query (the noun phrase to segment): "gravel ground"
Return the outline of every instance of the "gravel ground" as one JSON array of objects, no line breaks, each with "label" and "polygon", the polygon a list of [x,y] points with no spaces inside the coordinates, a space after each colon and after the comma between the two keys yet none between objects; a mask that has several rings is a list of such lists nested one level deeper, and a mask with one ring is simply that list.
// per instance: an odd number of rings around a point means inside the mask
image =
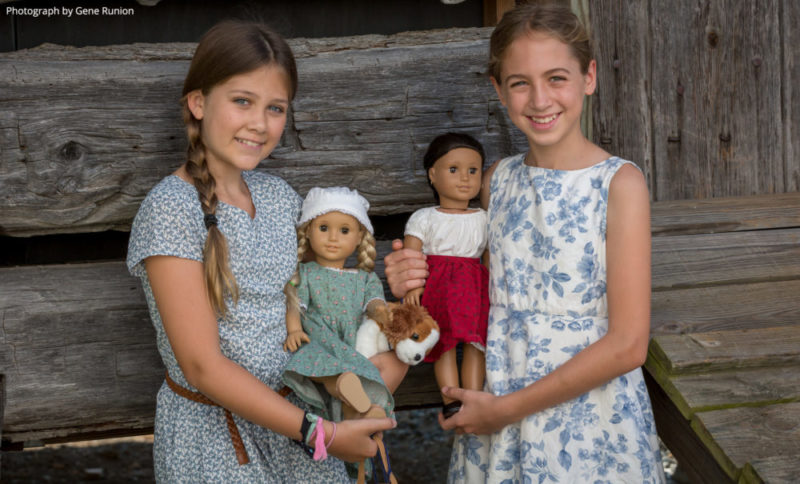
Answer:
[{"label": "gravel ground", "polygon": [[[18,452],[4,452],[0,460],[0,483],[16,484],[20,483],[153,483],[152,458],[152,435],[129,438],[82,442],[50,446]],[[398,427],[385,435],[385,440],[393,468],[400,484],[437,483],[445,482],[453,433],[445,433],[439,428],[436,417],[438,410],[434,409],[397,412]],[[671,455],[666,449],[661,449],[665,456],[665,468],[670,484],[682,484],[686,482]]]}]

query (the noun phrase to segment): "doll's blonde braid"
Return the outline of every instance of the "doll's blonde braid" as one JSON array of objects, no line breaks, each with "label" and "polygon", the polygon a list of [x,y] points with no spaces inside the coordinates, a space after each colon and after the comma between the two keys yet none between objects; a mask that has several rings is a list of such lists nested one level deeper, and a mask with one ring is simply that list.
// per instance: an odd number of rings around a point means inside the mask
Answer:
[{"label": "doll's blonde braid", "polygon": [[372,234],[364,228],[362,227],[364,234],[357,249],[357,257],[358,263],[356,268],[368,272],[372,272],[374,268],[377,255],[375,247],[375,240]]},{"label": "doll's blonde braid", "polygon": [[302,309],[297,291],[297,285],[300,285],[299,264],[303,261],[309,246],[307,235],[307,229],[311,222],[306,222],[297,228],[297,238],[298,242],[297,257],[297,265],[294,273],[283,289],[287,299],[287,307],[292,307],[302,314]]}]

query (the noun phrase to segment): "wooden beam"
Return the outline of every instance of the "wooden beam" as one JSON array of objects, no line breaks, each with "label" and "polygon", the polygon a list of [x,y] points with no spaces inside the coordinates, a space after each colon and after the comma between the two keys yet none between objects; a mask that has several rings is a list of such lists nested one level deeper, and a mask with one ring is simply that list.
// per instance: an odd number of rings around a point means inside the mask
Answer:
[{"label": "wooden beam", "polygon": [[484,27],[493,27],[499,22],[505,12],[515,7],[515,0],[484,0],[483,4],[484,10]]}]

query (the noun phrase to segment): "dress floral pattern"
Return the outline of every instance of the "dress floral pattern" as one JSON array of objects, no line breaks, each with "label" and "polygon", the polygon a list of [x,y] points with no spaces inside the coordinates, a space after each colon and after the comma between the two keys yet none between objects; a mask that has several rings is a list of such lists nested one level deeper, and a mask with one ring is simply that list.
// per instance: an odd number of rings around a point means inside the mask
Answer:
[{"label": "dress floral pattern", "polygon": [[[231,268],[241,291],[238,304],[227,301],[230,313],[218,321],[220,346],[224,355],[242,366],[275,390],[282,388],[281,375],[290,355],[281,348],[286,337],[284,284],[292,275],[296,262],[296,243],[295,222],[299,214],[301,199],[283,180],[263,173],[244,172],[243,176],[250,190],[257,213],[253,219],[243,210],[220,202],[217,209],[218,224],[228,243]],[[250,460],[246,465],[238,465],[222,409],[190,401],[172,392],[165,383],[158,391],[153,455],[156,480],[160,482],[250,482],[254,483],[349,482],[344,464],[337,459],[315,462],[297,445],[289,439],[234,415]],[[144,200],[133,223],[126,264],[133,275],[140,277],[157,337],[157,345],[163,362],[173,380],[183,387],[196,391],[185,379],[167,338],[145,269],[144,259],[161,254],[202,262],[202,250],[207,233],[199,200],[195,187],[176,176],[169,176],[154,187]],[[297,406],[310,410],[302,401],[292,395],[288,398]]]},{"label": "dress floral pattern", "polygon": [[[546,375],[607,333],[606,266],[605,238],[608,189],[613,176],[627,161],[614,157],[582,170],[565,171],[526,166],[522,154],[502,160],[491,178],[489,216],[490,286],[490,310],[486,361],[487,371],[486,390],[500,396],[522,389]],[[530,416],[489,436],[463,435],[456,439],[450,465],[448,482],[535,483],[661,483],[664,479],[652,410],[641,370],[636,369],[572,400]]]},{"label": "dress floral pattern", "polygon": [[341,402],[333,398],[309,377],[337,375],[349,371],[358,375],[364,388],[372,403],[383,406],[388,415],[392,413],[394,403],[391,393],[385,385],[377,368],[355,349],[356,334],[366,307],[370,301],[377,299],[382,301],[384,292],[380,281],[375,273],[354,269],[337,269],[324,267],[315,262],[301,263],[299,268],[300,282],[298,286],[298,295],[304,310],[302,324],[311,341],[300,347],[287,364],[283,378],[285,383],[299,396],[314,408],[314,412],[330,420],[341,421]]}]

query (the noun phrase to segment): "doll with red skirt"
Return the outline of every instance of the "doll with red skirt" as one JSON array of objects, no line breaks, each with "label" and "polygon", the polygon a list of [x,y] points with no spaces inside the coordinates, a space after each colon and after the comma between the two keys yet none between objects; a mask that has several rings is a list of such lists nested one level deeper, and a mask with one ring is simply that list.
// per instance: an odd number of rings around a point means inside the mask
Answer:
[{"label": "doll with red skirt", "polygon": [[[440,340],[426,358],[425,362],[434,362],[434,370],[438,386],[482,390],[485,376],[485,354],[489,303],[488,296],[488,271],[482,260],[487,242],[487,212],[480,208],[470,208],[469,204],[480,192],[484,154],[481,144],[469,135],[458,133],[446,133],[435,138],[429,146],[423,160],[428,180],[438,205],[418,210],[410,218],[405,227],[404,247],[422,251],[426,256],[429,274],[424,287],[410,291],[404,298],[404,303],[424,306],[441,327]],[[461,402],[443,396],[443,417],[448,418],[460,409]],[[459,372],[456,354],[456,346],[463,342],[462,364]]]}]

